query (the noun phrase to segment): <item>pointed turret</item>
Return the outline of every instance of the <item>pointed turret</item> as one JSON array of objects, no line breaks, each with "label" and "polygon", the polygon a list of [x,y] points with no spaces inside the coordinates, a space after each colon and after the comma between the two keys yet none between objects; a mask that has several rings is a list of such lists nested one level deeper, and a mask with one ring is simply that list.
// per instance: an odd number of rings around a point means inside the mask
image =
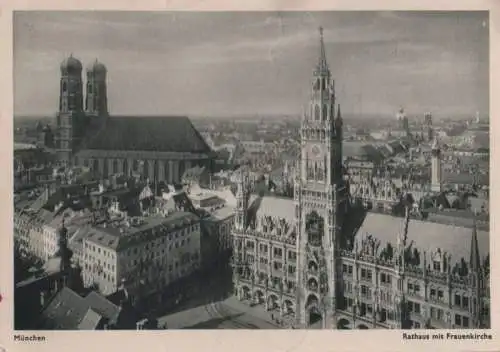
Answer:
[{"label": "pointed turret", "polygon": [[319,59],[317,69],[320,72],[328,72],[329,70],[326,58],[326,54],[324,42],[323,33],[323,28],[319,26],[320,40],[320,48]]},{"label": "pointed turret", "polygon": [[439,142],[436,136],[432,145],[431,156],[432,156],[431,161],[431,190],[434,192],[442,192],[442,181],[441,158],[441,152]]},{"label": "pointed turret", "polygon": [[236,211],[235,226],[238,230],[243,231],[245,230],[247,223],[247,214],[249,197],[248,186],[248,176],[247,171],[245,167],[241,167],[238,171],[237,178],[237,187],[236,194],[237,204]]},{"label": "pointed turret", "polygon": [[470,256],[470,261],[469,263],[471,272],[476,272],[476,273],[480,271],[481,265],[479,250],[478,246],[477,231],[476,219],[474,217],[474,222],[471,240],[470,251],[471,249]]},{"label": "pointed turret", "polygon": [[341,115],[341,111],[340,104],[338,104],[337,113],[336,119],[335,122],[336,127],[341,127],[343,125],[343,121]]}]

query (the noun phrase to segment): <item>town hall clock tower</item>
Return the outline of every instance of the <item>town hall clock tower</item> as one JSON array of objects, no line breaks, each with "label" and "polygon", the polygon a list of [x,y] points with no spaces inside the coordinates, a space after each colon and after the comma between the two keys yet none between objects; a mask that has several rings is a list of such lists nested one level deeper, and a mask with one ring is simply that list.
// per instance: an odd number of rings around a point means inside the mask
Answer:
[{"label": "town hall clock tower", "polygon": [[347,206],[347,189],[343,180],[342,157],[342,120],[339,106],[336,102],[334,83],[326,59],[322,28],[320,28],[320,43],[319,60],[313,72],[310,102],[303,116],[300,130],[301,138],[301,154],[296,177],[294,197],[295,205],[295,215],[299,231],[297,242],[298,261],[297,280],[297,305],[296,310],[297,324],[303,328],[313,326],[329,329],[335,329],[336,296],[339,275],[337,262],[341,231],[341,222]]}]

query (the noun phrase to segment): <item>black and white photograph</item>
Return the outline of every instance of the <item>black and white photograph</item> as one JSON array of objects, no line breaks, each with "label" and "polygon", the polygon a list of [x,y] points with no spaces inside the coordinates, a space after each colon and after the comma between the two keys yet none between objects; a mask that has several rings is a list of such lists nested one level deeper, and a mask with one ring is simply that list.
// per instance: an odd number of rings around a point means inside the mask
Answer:
[{"label": "black and white photograph", "polygon": [[298,11],[291,12],[97,11],[13,11],[13,279],[13,327],[20,341],[24,331],[69,330],[152,330],[209,329],[343,330],[384,329],[411,330],[405,336],[432,329],[450,330],[457,338],[475,329],[491,329],[490,284],[490,24],[489,11]]}]

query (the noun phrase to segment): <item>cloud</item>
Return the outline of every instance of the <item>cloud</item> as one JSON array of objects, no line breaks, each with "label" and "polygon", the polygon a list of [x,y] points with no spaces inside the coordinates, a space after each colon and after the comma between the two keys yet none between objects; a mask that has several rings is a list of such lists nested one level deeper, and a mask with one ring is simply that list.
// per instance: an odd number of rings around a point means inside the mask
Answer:
[{"label": "cloud", "polygon": [[[486,107],[488,67],[488,35],[482,24],[488,15],[466,14],[428,14],[408,12],[245,12],[235,13],[169,12],[30,12],[16,13],[14,20],[15,103],[16,111],[55,111],[60,60],[71,53],[88,66],[96,57],[109,67],[109,100],[112,111],[142,113],[153,112],[166,113],[173,111],[188,114],[192,111],[211,113],[225,111],[282,110],[286,113],[300,112],[300,106],[307,101],[312,69],[317,59],[319,35],[318,26],[323,26],[328,60],[334,74],[345,111],[364,111],[379,108],[383,110],[406,101],[414,102],[414,106],[435,105],[449,110],[451,105],[478,110],[479,105]],[[457,97],[467,97],[457,103]],[[36,82],[44,82],[43,88]]]}]

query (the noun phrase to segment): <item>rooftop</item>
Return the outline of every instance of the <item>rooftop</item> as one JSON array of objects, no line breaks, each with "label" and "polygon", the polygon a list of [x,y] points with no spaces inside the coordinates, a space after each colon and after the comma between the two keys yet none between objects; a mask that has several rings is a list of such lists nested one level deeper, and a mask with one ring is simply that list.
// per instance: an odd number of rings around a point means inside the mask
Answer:
[{"label": "rooftop", "polygon": [[161,215],[157,215],[141,218],[132,218],[126,221],[111,223],[101,226],[93,227],[86,237],[87,241],[92,242],[98,245],[118,251],[130,246],[136,245],[148,241],[157,236],[156,231],[148,231],[158,227],[167,227],[169,231],[179,228],[198,222],[199,218],[194,214],[186,212],[175,212],[165,216]]},{"label": "rooftop", "polygon": [[40,328],[46,330],[94,330],[100,323],[103,318],[109,321],[116,321],[121,309],[96,292],[92,292],[85,297],[82,297],[75,292],[65,286],[50,302],[47,307],[43,310],[41,319],[39,323]]},{"label": "rooftop", "polygon": [[[409,222],[408,233],[408,244],[414,240],[414,247],[429,253],[439,248],[451,254],[453,262],[459,261],[462,257],[467,260],[470,256],[470,250],[469,246],[472,234],[472,229],[464,227],[411,219]],[[359,245],[363,237],[370,234],[382,242],[382,248],[388,242],[394,245],[397,243],[397,237],[402,231],[404,219],[388,215],[376,213],[368,213],[365,218],[362,225],[356,235],[356,240]],[[489,253],[489,231],[478,230],[477,233],[480,257],[484,259]]]},{"label": "rooftop", "polygon": [[89,140],[85,149],[109,150],[169,152],[208,153],[212,151],[187,117],[179,116],[114,116],[108,118],[105,124],[95,137]]}]

